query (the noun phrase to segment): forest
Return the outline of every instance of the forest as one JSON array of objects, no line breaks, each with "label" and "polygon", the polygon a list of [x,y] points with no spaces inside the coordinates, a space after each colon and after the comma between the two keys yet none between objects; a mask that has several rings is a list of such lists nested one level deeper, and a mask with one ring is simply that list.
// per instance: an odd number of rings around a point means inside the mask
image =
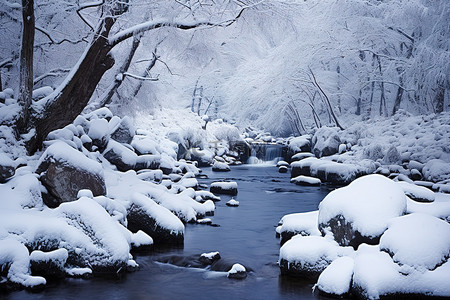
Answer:
[{"label": "forest", "polygon": [[[333,296],[373,299],[395,295],[450,296],[444,280],[450,276],[450,7],[449,0],[70,0],[0,0],[0,195],[0,270],[0,294],[27,299],[29,290],[46,290],[47,283],[58,277],[55,298],[66,296],[68,278],[84,279],[101,274],[129,273],[133,270],[155,275],[155,297],[191,297],[181,292],[198,293],[182,271],[171,273],[174,281],[182,285],[171,294],[156,287],[163,277],[158,263],[207,271],[195,281],[208,282],[225,278],[245,279],[246,285],[240,293],[227,280],[223,291],[239,298],[277,298]],[[246,244],[259,238],[245,235],[245,227],[262,223],[276,227],[277,243],[260,257],[276,256],[278,261],[266,269],[268,262],[244,251],[263,248],[263,244]],[[232,240],[221,249],[220,233],[222,229],[239,231],[239,241]],[[235,212],[253,222],[234,228]],[[270,234],[265,243],[272,244],[273,230],[258,228],[253,230]],[[204,247],[193,246],[194,235],[201,240]],[[303,205],[297,203],[304,193],[309,194]],[[128,283],[128,295],[138,296]],[[309,280],[307,284],[294,281],[298,277]],[[269,202],[279,198],[293,203]],[[257,204],[257,199],[267,199],[267,204]],[[366,270],[376,268],[373,278]],[[199,285],[214,294],[214,288]]]}]

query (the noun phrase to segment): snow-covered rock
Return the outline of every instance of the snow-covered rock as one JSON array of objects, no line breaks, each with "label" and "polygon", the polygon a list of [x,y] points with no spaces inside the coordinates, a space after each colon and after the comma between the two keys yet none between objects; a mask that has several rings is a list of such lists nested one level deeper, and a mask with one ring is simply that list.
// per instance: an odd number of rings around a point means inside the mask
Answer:
[{"label": "snow-covered rock", "polygon": [[226,162],[222,162],[215,160],[214,164],[212,166],[212,170],[216,172],[225,172],[230,171],[230,167],[229,166]]},{"label": "snow-covered rock", "polygon": [[312,139],[313,148],[312,151],[315,155],[317,157],[329,156],[338,153],[339,147],[341,141],[339,137],[338,132],[336,128],[326,127],[322,127],[317,130]]},{"label": "snow-covered rock", "polygon": [[[124,143],[129,144],[133,139],[135,133],[135,129],[133,123],[133,122],[130,117],[125,117],[121,119],[119,124],[114,124],[113,128],[110,128],[111,136],[111,138],[120,143]],[[111,118],[110,125],[112,120]]]},{"label": "snow-covered rock", "polygon": [[278,172],[281,173],[286,173],[288,172],[288,168],[285,166],[282,166],[278,167]]},{"label": "snow-covered rock", "polygon": [[306,158],[310,157],[314,157],[314,154],[313,154],[309,152],[302,152],[298,153],[292,156],[291,159],[292,162],[299,161]]},{"label": "snow-covered rock", "polygon": [[298,185],[305,186],[321,185],[321,180],[317,178],[306,176],[300,175],[296,177],[295,177],[290,180],[291,183],[294,183]]},{"label": "snow-covered rock", "polygon": [[311,211],[313,212],[297,213],[289,214],[282,217],[279,223],[281,227],[278,230],[279,235],[280,233],[281,239],[280,244],[282,245],[294,236],[299,234],[303,236],[322,236],[318,228],[318,211]]},{"label": "snow-covered rock", "polygon": [[227,206],[235,207],[239,206],[239,201],[236,200],[232,198],[232,199],[227,202],[226,203]]},{"label": "snow-covered rock", "polygon": [[315,286],[319,291],[328,295],[336,296],[341,297],[348,295],[350,291],[353,274],[354,262],[353,258],[347,256],[343,256],[336,259],[321,273]]},{"label": "snow-covered rock", "polygon": [[64,143],[59,141],[52,144],[42,155],[37,165],[36,173],[40,175],[40,180],[47,189],[51,197],[44,198],[45,203],[52,207],[56,206],[60,203],[64,202],[73,201],[77,199],[78,190],[87,189],[91,190],[94,196],[103,195],[106,193],[106,189],[103,170],[102,166],[97,162],[88,158],[83,154]]},{"label": "snow-covered rock", "polygon": [[376,244],[381,236],[387,228],[389,221],[393,218],[403,215],[406,211],[406,197],[401,187],[396,183],[380,175],[375,174],[362,177],[354,181],[348,186],[333,191],[325,197],[319,206],[319,229],[323,235],[332,234],[334,238],[340,245],[345,246],[352,245],[355,249],[362,243]]},{"label": "snow-covered rock", "polygon": [[415,201],[422,202],[433,202],[435,199],[435,193],[430,190],[424,187],[418,186],[417,185],[406,182],[398,182],[398,183],[404,191],[406,196]]},{"label": "snow-covered rock", "polygon": [[450,255],[450,224],[435,217],[424,214],[414,213],[412,214],[396,218],[391,221],[386,231],[382,236],[380,240],[380,249],[389,253],[394,261],[402,267],[403,273],[408,274],[411,270],[418,271],[433,270],[437,267],[447,262]]},{"label": "snow-covered rock", "polygon": [[133,151],[127,147],[113,140],[110,140],[103,154],[104,158],[117,167],[118,170],[123,172],[134,169],[136,165],[138,158],[137,154]]},{"label": "snow-covered rock", "polygon": [[11,177],[15,174],[16,164],[9,156],[4,153],[0,153],[0,183],[5,182],[5,180]]},{"label": "snow-covered rock", "polygon": [[233,279],[243,279],[247,277],[247,271],[243,265],[239,264],[234,264],[230,270],[228,272],[227,277]]},{"label": "snow-covered rock", "polygon": [[276,167],[280,167],[284,166],[285,167],[289,167],[289,163],[283,160],[279,161],[278,161],[276,165]]},{"label": "snow-covered rock", "polygon": [[210,192],[214,193],[215,194],[224,194],[233,195],[231,196],[237,195],[238,191],[238,186],[236,182],[213,182],[210,187]]},{"label": "snow-covered rock", "polygon": [[205,265],[210,265],[221,258],[220,253],[218,252],[210,252],[208,253],[202,253],[199,258],[199,261]]},{"label": "snow-covered rock", "polygon": [[69,255],[67,250],[63,248],[55,250],[49,252],[45,252],[38,250],[33,251],[30,255],[30,268],[33,275],[37,275],[45,277],[52,277],[50,278],[60,277],[61,278],[65,276],[65,265],[67,261]]},{"label": "snow-covered rock", "polygon": [[108,144],[110,136],[109,134],[110,130],[108,125],[108,121],[105,119],[94,119],[89,122],[89,129],[87,133],[89,137],[92,141],[92,144],[98,148],[101,153],[104,149],[105,149]]},{"label": "snow-covered rock", "polygon": [[157,204],[151,199],[141,194],[136,193],[132,197],[132,204],[128,210],[127,221],[128,219],[128,227],[131,231],[136,232],[140,230],[151,236],[154,241],[157,245],[163,244],[174,245],[183,244],[184,240],[184,225],[178,218],[167,209]]},{"label": "snow-covered rock", "polygon": [[279,264],[282,274],[311,279],[316,279],[320,274],[334,260],[341,256],[348,255],[354,251],[349,247],[341,247],[333,240],[327,237],[315,236],[308,236],[296,235],[284,244],[280,249]]},{"label": "snow-covered rock", "polygon": [[429,181],[436,182],[442,181],[450,179],[450,163],[444,161],[440,159],[433,159],[427,162],[426,162],[424,166],[422,171],[424,179]]}]

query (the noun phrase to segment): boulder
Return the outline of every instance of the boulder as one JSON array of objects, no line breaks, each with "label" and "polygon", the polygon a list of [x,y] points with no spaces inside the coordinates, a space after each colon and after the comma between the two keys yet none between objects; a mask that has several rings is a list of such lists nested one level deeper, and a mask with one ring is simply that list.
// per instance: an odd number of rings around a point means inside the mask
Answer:
[{"label": "boulder", "polygon": [[64,267],[68,257],[68,251],[63,248],[48,252],[45,252],[38,250],[33,251],[30,255],[30,265],[31,273],[34,275],[42,276],[46,278],[48,277],[55,278],[61,278],[65,277],[65,269]]},{"label": "boulder", "polygon": [[210,265],[221,258],[220,253],[218,252],[212,252],[208,253],[204,253],[200,255],[199,260],[202,264],[206,265]]},{"label": "boulder", "polygon": [[146,155],[141,155],[136,158],[136,163],[134,169],[137,170],[149,169],[154,170],[158,169],[160,167],[161,157],[160,155],[152,155],[148,154]]},{"label": "boulder", "polygon": [[386,165],[389,165],[401,163],[401,156],[396,147],[395,146],[391,146],[386,153],[382,160],[382,163]]},{"label": "boulder", "polygon": [[291,183],[295,183],[296,185],[305,186],[316,186],[321,184],[321,180],[317,178],[306,176],[300,175],[296,177],[295,177],[290,180]]},{"label": "boulder", "polygon": [[240,264],[234,264],[230,270],[229,269],[227,277],[231,279],[245,279],[247,276],[247,272],[245,268],[245,267]]},{"label": "boulder", "polygon": [[[111,138],[120,143],[124,143],[129,144],[133,139],[135,133],[135,129],[132,122],[131,118],[130,118],[126,116],[120,121],[121,122],[114,127],[116,128],[112,128],[111,134]],[[111,123],[112,119],[110,122]]]},{"label": "boulder", "polygon": [[311,136],[309,135],[302,135],[302,136],[291,138],[288,142],[287,157],[289,158],[298,153],[309,152],[311,151]]},{"label": "boulder", "polygon": [[429,203],[434,201],[435,199],[435,193],[429,189],[425,187],[419,186],[412,183],[401,181],[402,182],[398,182],[398,183],[404,191],[406,196],[407,196],[411,199],[418,202],[425,202]]},{"label": "boulder", "polygon": [[88,135],[89,137],[92,141],[92,145],[97,147],[100,152],[103,152],[106,147],[107,147],[109,140],[110,136],[109,135],[109,130],[108,121],[104,119],[94,119],[89,122],[89,126]]},{"label": "boulder", "polygon": [[322,127],[317,130],[312,139],[313,148],[312,151],[315,155],[317,157],[329,156],[338,153],[341,142],[336,128]]},{"label": "boulder", "polygon": [[[121,144],[113,140],[110,140],[107,147],[104,152],[103,156],[112,164],[116,166],[118,170],[123,172],[131,170],[135,168],[137,163],[138,157],[132,150]],[[140,160],[140,166],[145,167],[145,159]]]},{"label": "boulder", "polygon": [[317,279],[322,272],[324,270],[330,265],[332,261],[341,256],[354,252],[350,247],[340,247],[336,242],[329,238],[317,236],[306,236],[296,235],[284,244],[280,249],[279,264],[282,275],[288,275],[296,277],[300,277],[306,279]]},{"label": "boulder", "polygon": [[340,257],[333,261],[320,275],[317,282],[316,287],[322,294],[328,295],[341,298],[349,296],[350,292],[353,274],[354,266],[354,261],[352,257],[343,256],[345,257]]},{"label": "boulder", "polygon": [[251,148],[249,144],[246,141],[242,140],[241,141],[237,140],[238,141],[230,141],[230,151],[236,152],[237,154],[237,159],[242,162],[245,163],[251,155]]},{"label": "boulder", "polygon": [[215,160],[214,164],[212,166],[212,171],[219,172],[226,172],[230,171],[230,167],[229,166],[226,162],[222,162]]},{"label": "boulder", "polygon": [[3,153],[0,153],[0,183],[4,183],[8,178],[12,177],[15,173],[16,166],[15,162],[11,159],[10,160],[9,156]]},{"label": "boulder", "polygon": [[280,244],[283,245],[295,235],[310,236],[320,236],[321,234],[318,228],[317,219],[318,221],[318,211],[313,211],[311,212],[290,214],[283,216],[279,223],[280,227],[277,232],[278,232],[281,238]]},{"label": "boulder", "polygon": [[278,167],[278,172],[281,173],[286,173],[288,172],[288,168],[285,166],[282,166]]},{"label": "boulder", "polygon": [[132,205],[129,207],[127,216],[128,224],[128,229],[133,232],[141,230],[153,238],[155,245],[183,245],[184,241],[184,226],[180,219],[173,214],[166,208],[157,204],[151,199],[141,194],[136,194],[132,196]]},{"label": "boulder", "polygon": [[391,219],[405,214],[406,210],[406,197],[402,189],[398,184],[383,176],[374,174],[362,177],[355,180],[349,186],[337,189],[326,196],[319,206],[319,218],[318,216],[319,229],[323,235],[332,234],[336,242],[342,246],[352,246],[356,249],[361,243],[373,244],[377,244],[381,235],[384,233]]},{"label": "boulder", "polygon": [[237,187],[237,183],[235,182],[213,182],[210,187],[210,192],[216,194],[222,194],[233,195],[231,196],[237,195],[238,192]]},{"label": "boulder", "polygon": [[44,186],[55,201],[52,203],[46,202],[46,197],[43,202],[52,207],[56,206],[63,202],[67,202],[77,200],[78,191],[82,189],[87,189],[91,190],[94,196],[97,196],[106,194],[106,189],[102,166],[97,162],[86,157],[85,155],[62,142],[56,142],[47,149],[39,160],[36,173],[40,175],[40,179]]}]

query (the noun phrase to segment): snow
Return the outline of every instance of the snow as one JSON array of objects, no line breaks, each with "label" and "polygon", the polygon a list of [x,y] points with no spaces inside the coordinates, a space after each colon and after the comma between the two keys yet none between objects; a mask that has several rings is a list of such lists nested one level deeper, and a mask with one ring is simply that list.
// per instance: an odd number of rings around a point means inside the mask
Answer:
[{"label": "snow", "polygon": [[435,217],[424,214],[415,213],[397,218],[391,220],[388,228],[381,238],[380,243],[380,249],[391,254],[394,261],[405,269],[408,267],[419,271],[432,270],[447,260],[450,255],[450,224]]},{"label": "snow", "polygon": [[74,267],[76,268],[66,268],[65,271],[67,275],[74,277],[81,277],[90,274],[92,274],[92,270],[89,268],[78,268]]},{"label": "snow", "polygon": [[426,180],[436,182],[442,181],[450,179],[450,163],[444,161],[440,159],[433,159],[426,162],[423,168],[423,175]]},{"label": "snow", "polygon": [[[210,259],[214,258],[216,256],[220,256],[220,253],[218,252],[209,252],[207,253],[203,253],[202,252],[201,257],[204,257]],[[245,272],[245,267],[244,270]]]},{"label": "snow", "polygon": [[313,156],[315,155],[309,152],[300,152],[296,154],[291,157],[292,161],[299,161],[305,158],[311,157],[315,157]]},{"label": "snow", "polygon": [[246,272],[246,271],[245,267],[240,264],[234,264],[230,270],[227,272],[230,274],[234,274],[240,272]]},{"label": "snow", "polygon": [[311,211],[313,212],[297,213],[289,214],[282,217],[279,223],[281,227],[278,232],[281,234],[284,232],[292,232],[296,234],[306,235],[313,236],[322,236],[318,228],[318,217],[319,211]]},{"label": "snow", "polygon": [[435,198],[435,193],[434,193],[430,190],[424,187],[419,186],[406,182],[398,182],[398,183],[404,191],[406,195],[413,198],[414,199],[421,199],[418,201],[423,202],[433,202]]},{"label": "snow", "polygon": [[289,140],[289,149],[294,153],[296,153],[301,152],[304,147],[307,146],[309,147],[311,142],[311,136],[309,135],[301,135],[303,136],[296,137]]},{"label": "snow", "polygon": [[446,220],[448,223],[450,220],[450,195],[437,194],[435,202],[429,203],[420,203],[407,198],[407,213],[423,213],[434,216],[441,219]]},{"label": "snow", "polygon": [[283,259],[290,263],[298,263],[303,266],[308,265],[318,269],[324,268],[327,266],[338,257],[351,254],[354,250],[350,247],[341,247],[333,240],[327,237],[317,236],[308,236],[296,235],[288,241],[280,248],[279,261]]},{"label": "snow", "polygon": [[12,282],[19,284],[26,287],[30,287],[42,285],[46,285],[46,281],[43,277],[37,276],[30,276],[29,265],[30,261],[28,249],[24,245],[18,241],[8,238],[6,239],[0,239],[0,263],[1,269],[9,265],[9,271],[8,269],[7,279]]},{"label": "snow", "polygon": [[213,182],[212,184],[211,182],[211,187],[217,187],[222,189],[225,190],[237,189],[238,186],[236,182]]},{"label": "snow", "polygon": [[109,134],[110,130],[108,122],[106,119],[94,119],[89,122],[89,128],[88,135],[91,139],[96,140],[100,140]]},{"label": "snow", "polygon": [[65,143],[61,141],[56,141],[46,149],[46,150],[39,160],[37,166],[41,165],[44,160],[56,161],[60,162],[69,166],[76,166],[76,168],[82,169],[88,171],[89,173],[93,173],[103,177],[103,168],[99,163],[92,160],[87,157],[82,153],[74,149]]},{"label": "snow", "polygon": [[392,218],[403,215],[406,211],[406,198],[401,187],[391,180],[383,176],[374,174],[361,177],[352,182],[349,186],[337,189],[328,194],[319,205],[319,224],[326,224],[333,218],[339,215],[344,216],[347,222],[351,223],[353,229],[359,231],[362,235],[370,237],[376,237],[381,235],[387,228],[388,223]]},{"label": "snow", "polygon": [[131,242],[132,246],[137,247],[144,246],[153,245],[153,239],[147,234],[141,230],[139,230],[135,233],[132,233],[131,238]]},{"label": "snow", "polygon": [[66,249],[62,248],[60,249],[54,250],[49,252],[45,252],[38,250],[33,251],[30,255],[30,260],[36,262],[46,262],[51,261],[58,262],[58,264],[62,267],[63,267],[67,260],[68,256],[68,252]]},{"label": "snow", "polygon": [[317,178],[306,176],[301,175],[291,179],[290,182],[293,183],[300,185],[319,185],[321,184],[321,180]]},{"label": "snow", "polygon": [[319,277],[315,288],[318,288],[319,290],[328,294],[336,295],[340,296],[346,294],[350,291],[351,283],[353,275],[354,263],[354,259],[345,255],[344,257],[340,257],[335,260],[323,271]]},{"label": "snow", "polygon": [[212,166],[213,171],[230,171],[230,168],[228,164],[224,162],[221,162],[216,160]]}]

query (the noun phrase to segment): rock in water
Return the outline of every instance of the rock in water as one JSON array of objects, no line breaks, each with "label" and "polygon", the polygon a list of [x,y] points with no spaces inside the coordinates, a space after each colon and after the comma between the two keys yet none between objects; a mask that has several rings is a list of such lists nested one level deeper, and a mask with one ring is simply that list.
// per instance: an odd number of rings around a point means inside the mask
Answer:
[{"label": "rock in water", "polygon": [[224,194],[233,195],[231,196],[237,195],[238,191],[237,188],[238,186],[236,182],[213,182],[210,187],[210,192],[216,194]]},{"label": "rock in water", "polygon": [[67,202],[77,200],[78,191],[84,189],[88,189],[92,192],[94,196],[105,195],[106,189],[102,166],[97,162],[86,157],[85,155],[62,142],[56,142],[49,147],[44,153],[38,163],[36,173],[41,174],[40,179],[55,201],[50,203],[48,199],[44,199],[47,205],[53,207],[58,205],[63,202]]},{"label": "rock in water", "polygon": [[220,253],[218,252],[212,252],[208,253],[205,253],[201,254],[199,260],[202,264],[206,265],[210,265],[221,258]]},{"label": "rock in water", "polygon": [[239,201],[236,201],[236,200],[232,198],[232,199],[227,202],[226,205],[228,206],[235,207],[239,206]]},{"label": "rock in water", "polygon": [[325,197],[319,206],[319,219],[318,217],[319,229],[323,235],[331,233],[338,244],[342,246],[352,246],[356,249],[361,243],[377,244],[381,235],[384,233],[391,219],[405,214],[406,210],[406,197],[402,189],[398,184],[383,176],[374,174],[362,177],[354,181],[348,186],[333,191]]},{"label": "rock in water", "polygon": [[245,279],[247,276],[247,272],[245,268],[245,267],[240,264],[234,264],[230,270],[229,269],[227,277],[233,279]]}]

